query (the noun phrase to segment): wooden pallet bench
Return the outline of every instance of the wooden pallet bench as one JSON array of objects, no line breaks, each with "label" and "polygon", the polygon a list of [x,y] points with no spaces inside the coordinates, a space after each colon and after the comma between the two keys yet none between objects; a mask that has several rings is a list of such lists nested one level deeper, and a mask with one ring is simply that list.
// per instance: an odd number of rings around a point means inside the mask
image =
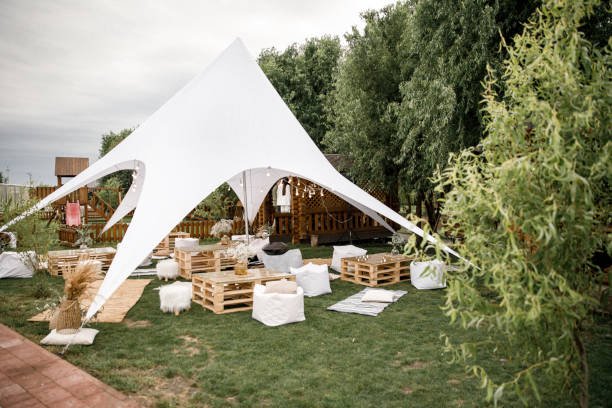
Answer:
[{"label": "wooden pallet bench", "polygon": [[91,260],[97,260],[101,262],[101,266],[103,270],[107,270],[112,262],[116,252],[115,248],[109,247],[102,248],[91,248],[53,251],[49,251],[47,255],[48,267],[49,273],[54,276],[61,276],[63,267],[74,267],[78,265],[78,261],[85,258]]},{"label": "wooden pallet bench", "polygon": [[210,310],[216,314],[222,314],[241,311],[251,310],[253,307],[253,291],[255,284],[265,285],[266,282],[284,279],[295,281],[295,275],[276,272],[265,269],[249,269],[246,275],[235,275],[234,270],[210,273],[198,273],[192,275],[193,294],[192,300],[196,303],[200,304],[204,308]]},{"label": "wooden pallet bench", "polygon": [[377,254],[347,258],[343,258],[341,262],[341,271],[340,275],[341,279],[347,281],[371,287],[375,287],[388,285],[410,279],[410,264],[413,259],[402,255],[394,255],[390,253],[381,253]]}]

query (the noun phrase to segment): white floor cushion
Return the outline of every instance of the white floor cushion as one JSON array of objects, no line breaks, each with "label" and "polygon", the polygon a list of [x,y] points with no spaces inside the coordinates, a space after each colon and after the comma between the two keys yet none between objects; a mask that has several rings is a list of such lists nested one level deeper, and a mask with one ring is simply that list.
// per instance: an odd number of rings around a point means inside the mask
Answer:
[{"label": "white floor cushion", "polygon": [[341,258],[347,258],[366,255],[368,250],[351,245],[346,245],[344,246],[334,246],[333,257],[332,256],[331,268],[335,269],[336,271],[340,272],[341,268]]},{"label": "white floor cushion", "polygon": [[268,326],[277,326],[305,320],[303,299],[304,295],[303,289],[298,286],[296,294],[264,293],[266,288],[262,285],[256,284],[254,288],[252,318]]},{"label": "white floor cushion", "polygon": [[361,301],[364,302],[373,302],[392,303],[394,300],[394,292],[389,290],[379,289],[370,289],[362,296]]},{"label": "white floor cushion", "polygon": [[46,345],[65,345],[69,344],[74,345],[89,345],[93,344],[95,338],[99,331],[95,329],[89,328],[80,328],[76,333],[72,334],[61,334],[57,333],[55,329],[50,332],[46,337],[41,340],[41,344]]},{"label": "white floor cushion", "polygon": [[28,260],[27,257],[35,257],[34,251],[29,251],[21,253],[6,251],[0,254],[0,278],[31,278],[34,273],[32,266],[35,264]]},{"label": "white floor cushion", "polygon": [[162,260],[158,262],[156,266],[157,276],[160,279],[174,279],[178,276],[179,272],[179,266],[177,262],[172,259],[168,259],[166,260]]},{"label": "white floor cushion", "polygon": [[176,238],[175,241],[175,248],[184,250],[188,250],[193,248],[197,248],[199,244],[199,239],[197,238]]},{"label": "white floor cushion", "polygon": [[192,286],[191,282],[176,282],[172,284],[163,286],[159,288],[160,304],[160,309],[164,312],[178,312],[190,309],[192,296]]},{"label": "white floor cushion", "polygon": [[312,263],[309,263],[299,268],[290,267],[290,272],[295,275],[298,286],[302,288],[305,296],[311,297],[325,294],[332,293],[329,276],[328,268],[326,264],[316,265]]},{"label": "white floor cushion", "polygon": [[298,249],[292,249],[281,255],[269,255],[262,251],[261,255],[263,259],[261,259],[264,264],[265,268],[273,271],[285,273],[289,273],[291,267],[298,268],[302,266],[303,264],[301,251]]},{"label": "white floor cushion", "polygon": [[439,260],[433,260],[435,261],[421,262],[412,262],[410,266],[410,277],[412,285],[416,288],[421,290],[446,288],[446,268],[443,262]]}]

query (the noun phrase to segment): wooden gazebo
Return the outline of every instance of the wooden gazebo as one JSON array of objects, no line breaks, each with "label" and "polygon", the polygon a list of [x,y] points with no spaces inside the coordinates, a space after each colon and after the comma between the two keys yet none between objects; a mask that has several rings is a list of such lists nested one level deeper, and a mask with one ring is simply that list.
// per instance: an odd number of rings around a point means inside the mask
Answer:
[{"label": "wooden gazebo", "polygon": [[[289,241],[293,243],[306,242],[330,243],[390,236],[390,232],[374,220],[329,191],[313,183],[297,177],[291,177],[288,182],[291,194],[291,206],[289,212],[280,212],[273,204],[272,192],[269,192],[259,210],[256,221],[256,225],[275,225],[271,240]],[[393,203],[388,195],[380,188],[371,188],[361,186],[376,198],[397,211],[398,203]],[[346,165],[346,161],[339,155],[326,155],[327,159],[341,172]]]}]

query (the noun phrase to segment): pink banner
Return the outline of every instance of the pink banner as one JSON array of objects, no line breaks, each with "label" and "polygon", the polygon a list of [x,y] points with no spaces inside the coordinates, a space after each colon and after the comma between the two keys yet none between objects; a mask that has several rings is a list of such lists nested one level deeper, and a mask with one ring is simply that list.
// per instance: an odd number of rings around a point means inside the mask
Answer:
[{"label": "pink banner", "polygon": [[81,224],[80,209],[80,205],[78,201],[74,203],[66,203],[66,226],[78,226]]}]

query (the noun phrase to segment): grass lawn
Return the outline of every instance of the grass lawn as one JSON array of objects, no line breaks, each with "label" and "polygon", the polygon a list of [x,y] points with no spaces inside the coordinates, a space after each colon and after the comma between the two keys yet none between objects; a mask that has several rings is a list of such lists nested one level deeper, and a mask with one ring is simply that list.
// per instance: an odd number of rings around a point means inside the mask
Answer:
[{"label": "grass lawn", "polygon": [[[333,294],[305,299],[306,322],[273,328],[267,327],[252,319],[249,311],[217,316],[195,304],[190,311],[177,316],[160,313],[158,292],[153,290],[163,284],[156,280],[147,286],[142,297],[121,324],[91,324],[101,331],[92,347],[72,346],[64,358],[110,385],[154,407],[192,406],[365,407],[479,407],[487,405],[478,382],[465,373],[461,365],[449,363],[442,350],[439,334],[444,331],[458,339],[477,339],[478,333],[468,333],[448,324],[448,320],[439,309],[444,300],[445,291],[418,291],[406,282],[388,288],[407,290],[407,294],[377,317],[371,317],[326,311],[327,307],[364,288],[338,280],[331,282]],[[33,279],[5,279],[0,281],[0,321],[37,343],[49,332],[47,323],[32,323],[25,321],[36,313],[36,300],[32,294],[43,278],[59,293],[63,285],[63,279],[37,276]],[[592,406],[607,406],[612,398],[612,322],[608,316],[590,329],[589,347],[592,375]],[[575,402],[543,384],[543,407],[575,407]],[[300,245],[305,258],[331,257],[331,247],[312,248]],[[483,366],[502,374],[509,363],[500,361],[484,361]],[[384,244],[369,244],[369,253],[390,250]],[[523,406],[515,400],[503,401],[503,406]],[[60,348],[49,348],[56,353]]]}]

